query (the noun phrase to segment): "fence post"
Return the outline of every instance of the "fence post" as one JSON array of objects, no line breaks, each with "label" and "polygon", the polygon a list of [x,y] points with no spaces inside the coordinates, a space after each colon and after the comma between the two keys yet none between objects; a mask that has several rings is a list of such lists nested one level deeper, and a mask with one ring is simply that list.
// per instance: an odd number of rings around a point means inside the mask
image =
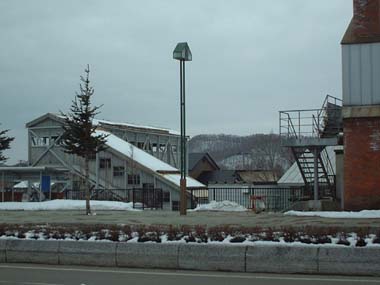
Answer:
[{"label": "fence post", "polygon": [[146,194],[146,190],[144,189],[142,189],[142,207],[143,211],[145,208],[145,204]]},{"label": "fence post", "polygon": [[2,202],[4,202],[4,198],[5,186],[5,175],[3,170],[2,175],[2,191],[1,189],[2,195]]},{"label": "fence post", "polygon": [[135,208],[135,197],[134,188],[132,188],[132,198],[133,208]]}]

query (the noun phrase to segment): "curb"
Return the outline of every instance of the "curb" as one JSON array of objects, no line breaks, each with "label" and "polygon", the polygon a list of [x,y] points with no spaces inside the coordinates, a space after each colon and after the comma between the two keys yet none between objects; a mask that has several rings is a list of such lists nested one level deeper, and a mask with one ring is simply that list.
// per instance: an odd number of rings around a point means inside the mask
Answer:
[{"label": "curb", "polygon": [[203,244],[165,243],[124,243],[87,241],[29,240],[0,240],[0,263],[33,263],[63,265],[75,265],[164,269],[219,271],[266,273],[332,274],[347,275],[380,276],[380,247],[361,248],[347,247],[339,247],[275,245],[262,245],[258,244],[248,245]]}]

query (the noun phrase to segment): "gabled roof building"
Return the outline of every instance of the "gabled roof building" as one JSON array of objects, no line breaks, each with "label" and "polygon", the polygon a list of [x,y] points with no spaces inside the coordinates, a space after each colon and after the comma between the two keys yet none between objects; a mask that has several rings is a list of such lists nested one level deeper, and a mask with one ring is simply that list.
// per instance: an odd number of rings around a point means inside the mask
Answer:
[{"label": "gabled roof building", "polygon": [[[161,128],[100,120],[93,120],[97,128],[96,133],[107,135],[106,150],[99,153],[90,162],[90,180],[96,189],[104,189],[117,195],[121,195],[122,190],[138,188],[147,189],[157,188],[163,190],[167,205],[179,203],[180,173],[177,167],[179,163],[180,151],[179,145],[180,139],[178,132]],[[82,158],[65,152],[60,144],[60,138],[63,132],[64,119],[59,115],[47,113],[26,124],[28,131],[28,152],[29,168],[48,168],[61,173],[60,178],[66,182],[64,189],[76,190],[80,189],[82,180],[84,176],[84,162]],[[203,184],[188,176],[187,181],[187,188],[204,188]],[[43,175],[49,175],[48,171],[44,169]],[[52,179],[59,179],[55,175]]]}]

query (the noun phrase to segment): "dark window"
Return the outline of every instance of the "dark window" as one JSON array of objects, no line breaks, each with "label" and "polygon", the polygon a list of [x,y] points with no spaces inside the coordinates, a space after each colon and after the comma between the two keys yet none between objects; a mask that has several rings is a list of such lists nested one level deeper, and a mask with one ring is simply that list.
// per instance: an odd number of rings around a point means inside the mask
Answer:
[{"label": "dark window", "polygon": [[163,192],[163,202],[170,202],[170,192]]},{"label": "dark window", "polygon": [[124,172],[125,170],[124,166],[116,166],[114,167],[113,168],[113,176],[124,176]]},{"label": "dark window", "polygon": [[157,143],[153,143],[152,146],[152,150],[153,152],[157,152]]},{"label": "dark window", "polygon": [[159,151],[161,152],[165,152],[166,146],[165,144],[160,144],[159,147]]},{"label": "dark window", "polygon": [[172,150],[173,152],[177,152],[177,145],[172,145]]},{"label": "dark window", "polygon": [[151,143],[147,143],[145,147],[145,150],[152,151],[152,147]]},{"label": "dark window", "polygon": [[109,158],[101,158],[99,161],[99,168],[103,169],[106,168],[111,168],[111,159]]},{"label": "dark window", "polygon": [[140,183],[140,175],[136,174],[129,174],[128,177],[128,184],[131,185],[139,185]]},{"label": "dark window", "polygon": [[142,185],[143,189],[154,189],[154,184],[150,183],[143,183]]},{"label": "dark window", "polygon": [[51,142],[50,140],[51,144],[57,143],[57,144],[60,142],[56,142],[58,138],[58,136],[52,136],[51,138]]},{"label": "dark window", "polygon": [[31,136],[31,142],[32,146],[37,146],[37,138],[33,136]]},{"label": "dark window", "polygon": [[138,142],[137,145],[138,148],[143,149],[144,147],[144,143],[142,142]]},{"label": "dark window", "polygon": [[175,211],[179,211],[179,201],[172,201],[172,210]]}]

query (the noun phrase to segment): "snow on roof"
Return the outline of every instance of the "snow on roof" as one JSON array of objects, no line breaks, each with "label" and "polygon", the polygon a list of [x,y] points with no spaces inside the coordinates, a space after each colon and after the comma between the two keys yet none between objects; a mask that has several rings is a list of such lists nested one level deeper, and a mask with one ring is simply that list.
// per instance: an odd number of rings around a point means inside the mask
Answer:
[{"label": "snow on roof", "polygon": [[[301,173],[296,162],[295,161],[292,165],[283,175],[278,181],[277,183],[280,184],[291,184],[289,185],[296,184],[302,184],[303,186],[304,182]],[[332,146],[328,146],[327,145],[326,150],[330,159],[334,172],[336,172],[335,152],[334,150],[338,147]]]},{"label": "snow on roof", "polygon": [[[22,181],[14,185],[13,188],[18,189],[22,189],[30,187],[28,186],[28,182],[29,181],[25,180],[23,181]],[[38,188],[40,187],[40,183],[38,182],[31,182],[30,185],[32,188]],[[55,183],[56,182],[51,182],[50,184],[52,187]]]},{"label": "snow on roof", "polygon": [[[137,163],[155,172],[162,177],[180,187],[180,177],[179,170],[144,151],[124,140],[106,131],[100,130],[96,130],[96,135],[108,135],[106,145],[111,148],[121,153],[129,158],[133,160]],[[193,178],[187,177],[187,187],[205,187],[205,186]],[[169,172],[166,175],[165,172]]]},{"label": "snow on roof", "polygon": [[103,135],[108,136],[106,145],[114,149],[140,164],[156,172],[159,171],[178,171],[177,169],[166,163],[160,160],[155,157],[124,140],[106,131],[96,130],[96,135]]},{"label": "snow on roof", "polygon": [[22,181],[18,183],[13,186],[13,188],[17,188],[15,189],[22,188],[28,188],[28,181]]},{"label": "snow on roof", "polygon": [[[93,125],[97,126],[103,124],[113,125],[134,128],[151,130],[156,131],[165,132],[169,134],[176,135],[180,135],[179,131],[166,128],[152,126],[142,125],[130,123],[119,122],[115,122],[107,120],[99,119],[93,119]],[[65,117],[58,113],[48,113],[43,116],[39,118],[41,118],[48,115],[52,115],[60,119],[65,119]]]},{"label": "snow on roof", "polygon": [[165,132],[175,135],[180,135],[180,133],[178,131],[165,128],[156,127],[150,126],[146,126],[129,123],[114,122],[106,120],[94,119],[93,122],[94,125],[98,125],[105,124],[112,125],[123,126],[133,128],[145,129],[158,131]]},{"label": "snow on roof", "polygon": [[[186,183],[187,187],[192,188],[201,188],[206,186],[204,185],[198,181],[192,178],[187,176],[186,179]],[[178,185],[180,185],[181,174],[163,174],[163,176],[172,182]]]}]

